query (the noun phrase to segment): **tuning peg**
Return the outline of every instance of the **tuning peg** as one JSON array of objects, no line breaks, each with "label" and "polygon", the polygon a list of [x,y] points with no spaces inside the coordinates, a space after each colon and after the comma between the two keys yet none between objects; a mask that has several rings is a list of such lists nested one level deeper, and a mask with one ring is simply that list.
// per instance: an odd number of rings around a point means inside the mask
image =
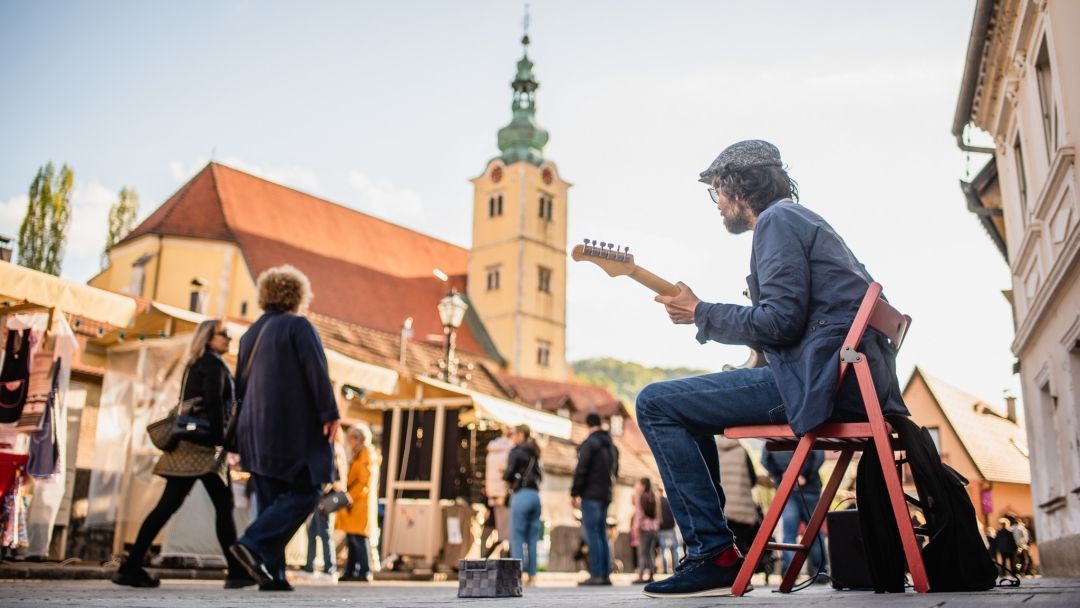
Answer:
[{"label": "tuning peg", "polygon": [[588,244],[589,246],[590,240],[591,239],[587,238],[585,240],[584,238],[584,243],[587,247]]}]

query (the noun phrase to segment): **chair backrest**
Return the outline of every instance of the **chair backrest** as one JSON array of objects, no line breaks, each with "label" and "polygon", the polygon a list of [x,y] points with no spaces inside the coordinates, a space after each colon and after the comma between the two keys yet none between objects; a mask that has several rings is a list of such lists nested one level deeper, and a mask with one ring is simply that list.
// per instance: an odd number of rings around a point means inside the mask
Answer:
[{"label": "chair backrest", "polygon": [[[892,344],[894,352],[898,352],[903,342],[911,322],[910,316],[901,313],[890,304],[881,298],[882,287],[878,282],[874,282],[869,285],[847,335],[841,348],[841,354],[847,349],[856,350],[867,329],[871,327],[888,337]],[[841,361],[837,383],[838,387],[847,370],[848,363]]]}]

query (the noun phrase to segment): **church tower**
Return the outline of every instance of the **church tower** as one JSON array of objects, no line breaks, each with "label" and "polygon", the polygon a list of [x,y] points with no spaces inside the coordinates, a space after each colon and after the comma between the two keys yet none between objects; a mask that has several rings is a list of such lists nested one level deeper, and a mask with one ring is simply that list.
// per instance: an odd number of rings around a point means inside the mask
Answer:
[{"label": "church tower", "polygon": [[567,209],[567,194],[570,184],[561,178],[554,163],[544,158],[542,153],[549,136],[535,121],[535,95],[538,85],[528,53],[527,19],[526,33],[522,40],[523,51],[513,83],[512,120],[498,132],[499,156],[489,161],[483,173],[472,180],[474,187],[472,245],[468,265],[468,296],[500,352],[508,361],[509,371],[514,374],[563,381],[570,375],[565,356]]}]

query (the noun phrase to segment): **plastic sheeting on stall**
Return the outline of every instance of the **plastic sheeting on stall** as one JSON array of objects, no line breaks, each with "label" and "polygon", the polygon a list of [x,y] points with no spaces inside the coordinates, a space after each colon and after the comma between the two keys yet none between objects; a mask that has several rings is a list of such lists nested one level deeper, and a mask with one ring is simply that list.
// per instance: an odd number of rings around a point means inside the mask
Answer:
[{"label": "plastic sheeting on stall", "polygon": [[151,444],[145,430],[147,423],[164,416],[177,400],[185,356],[192,336],[187,335],[116,345],[108,350],[97,424],[94,460],[90,482],[86,526],[93,528],[116,528],[119,538],[133,538],[138,525],[157,501],[164,484],[163,480],[151,474],[158,452]]}]

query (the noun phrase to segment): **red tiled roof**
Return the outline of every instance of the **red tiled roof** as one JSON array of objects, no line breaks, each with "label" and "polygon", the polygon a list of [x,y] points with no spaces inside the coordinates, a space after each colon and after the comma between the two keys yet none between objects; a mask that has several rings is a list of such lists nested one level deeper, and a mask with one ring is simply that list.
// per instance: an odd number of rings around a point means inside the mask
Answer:
[{"label": "red tiled roof", "polygon": [[535,405],[550,411],[555,411],[566,403],[568,397],[574,408],[572,418],[576,421],[582,421],[588,413],[595,412],[606,418],[616,414],[626,414],[621,402],[607,389],[599,386],[526,377],[503,373],[499,373],[496,378],[513,393],[519,401]]},{"label": "red tiled roof", "polygon": [[1030,485],[1030,464],[1027,455],[1026,435],[1023,427],[1005,418],[986,402],[927,373],[916,367],[911,379],[917,374],[921,376],[983,478],[987,480]]},{"label": "red tiled roof", "polygon": [[606,419],[618,414],[623,416],[623,433],[620,439],[637,454],[651,458],[651,452],[635,420],[629,414],[624,405],[606,387],[570,382],[564,382],[499,373],[495,378],[516,399],[547,411],[554,412],[568,404],[571,408],[571,419],[582,424],[588,413],[595,412]]},{"label": "red tiled roof", "polygon": [[[309,312],[308,317],[320,335],[325,347],[360,361],[373,364],[405,374],[435,376],[437,372],[436,364],[444,355],[442,347],[409,340],[406,347],[405,365],[400,365],[400,334],[393,334]],[[466,386],[486,394],[503,398],[511,397],[503,389],[489,370],[498,366],[492,359],[461,352],[458,357],[461,365],[473,365],[471,377]]]},{"label": "red tiled roof", "polygon": [[[269,267],[287,263],[295,266],[309,276],[315,297],[311,305],[312,312],[396,334],[407,317],[413,317],[413,333],[418,338],[443,334],[436,305],[452,286],[464,293],[468,251],[461,247],[217,163],[210,163],[132,232],[124,241],[148,234],[185,236],[235,242],[240,248],[254,278]],[[461,350],[476,353],[488,352],[468,326],[463,326],[458,332],[457,344]],[[446,284],[432,274],[436,267],[451,277]]]}]

